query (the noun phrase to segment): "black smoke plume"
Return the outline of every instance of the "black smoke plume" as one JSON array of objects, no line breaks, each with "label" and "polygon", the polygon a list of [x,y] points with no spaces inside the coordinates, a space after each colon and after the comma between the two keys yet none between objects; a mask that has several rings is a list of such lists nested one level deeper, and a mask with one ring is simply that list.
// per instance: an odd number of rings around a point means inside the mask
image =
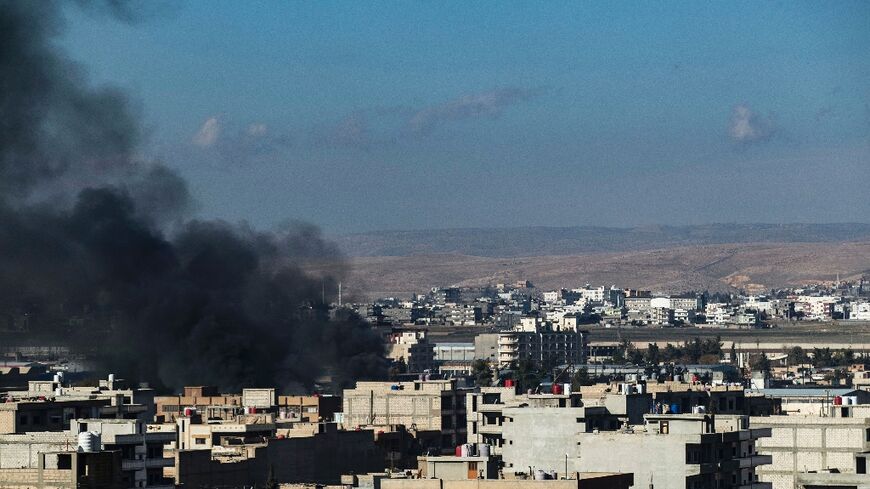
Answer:
[{"label": "black smoke plume", "polygon": [[[340,312],[331,318],[322,298],[324,291],[333,291],[342,268],[339,253],[314,227],[297,223],[272,234],[220,221],[186,220],[190,204],[186,183],[169,168],[136,156],[143,136],[136,115],[122,92],[90,86],[80,67],[68,60],[56,45],[64,23],[59,3],[0,0],[0,329],[20,329],[33,339],[66,343],[97,358],[105,368],[134,379],[174,388],[187,384],[215,384],[229,389],[247,385],[310,388],[320,376],[330,376],[336,389],[357,378],[382,376],[385,369],[381,340],[356,315]],[[332,264],[337,276],[310,276],[302,269],[313,262]],[[123,4],[112,0],[105,4],[113,11]]]}]

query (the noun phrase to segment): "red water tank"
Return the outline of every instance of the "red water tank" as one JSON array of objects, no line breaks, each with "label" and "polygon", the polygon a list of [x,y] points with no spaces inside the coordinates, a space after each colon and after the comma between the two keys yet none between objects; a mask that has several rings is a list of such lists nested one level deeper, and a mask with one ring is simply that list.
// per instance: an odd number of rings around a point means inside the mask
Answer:
[{"label": "red water tank", "polygon": [[514,386],[514,382],[513,379],[505,379],[504,384],[505,387],[512,387]]},{"label": "red water tank", "polygon": [[461,457],[462,451],[462,446],[460,445],[455,448],[455,456],[457,457]]},{"label": "red water tank", "polygon": [[551,390],[552,394],[557,395],[561,395],[563,390],[561,385],[556,383],[554,383]]},{"label": "red water tank", "polygon": [[835,396],[833,404],[837,406],[843,405],[842,404],[843,400],[842,396]]}]

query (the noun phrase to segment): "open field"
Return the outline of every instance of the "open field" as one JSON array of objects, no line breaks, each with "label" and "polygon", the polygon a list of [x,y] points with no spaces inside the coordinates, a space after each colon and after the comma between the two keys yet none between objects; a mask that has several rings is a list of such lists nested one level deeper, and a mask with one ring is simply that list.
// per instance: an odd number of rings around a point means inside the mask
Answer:
[{"label": "open field", "polygon": [[402,256],[355,257],[350,259],[351,269],[343,284],[346,297],[355,300],[370,300],[381,297],[406,297],[413,293],[422,293],[434,286],[480,286],[511,282],[521,279],[530,280],[541,290],[577,286],[589,283],[648,289],[662,293],[695,290],[720,291],[742,289],[753,292],[763,292],[773,287],[794,286],[835,280],[838,274],[841,280],[855,280],[870,272],[870,241],[837,243],[782,243],[705,245],[638,251],[500,258],[450,254],[434,254]]}]

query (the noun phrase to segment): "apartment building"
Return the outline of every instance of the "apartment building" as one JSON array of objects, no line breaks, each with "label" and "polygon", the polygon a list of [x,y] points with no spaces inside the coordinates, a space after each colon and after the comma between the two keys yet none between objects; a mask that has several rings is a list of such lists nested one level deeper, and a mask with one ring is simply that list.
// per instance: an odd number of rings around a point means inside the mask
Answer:
[{"label": "apartment building", "polygon": [[498,365],[505,368],[515,362],[526,360],[538,365],[548,366],[565,365],[578,365],[586,362],[586,350],[588,338],[588,332],[574,328],[554,329],[551,325],[540,322],[539,318],[533,317],[524,317],[516,329],[498,334]]},{"label": "apartment building", "polygon": [[408,373],[419,373],[435,370],[435,345],[429,342],[424,331],[405,331],[392,336],[387,357],[395,361],[401,361],[406,363]]},{"label": "apartment building", "polygon": [[466,395],[471,389],[460,387],[455,379],[404,382],[357,382],[355,389],[344,389],[343,394],[343,427],[350,430],[363,427],[402,425],[409,429],[420,430],[435,430],[441,433],[440,449],[446,452],[452,451],[454,446],[466,442]]},{"label": "apartment building", "polygon": [[[800,475],[809,472],[836,472],[844,474],[866,473],[866,457],[870,451],[870,406],[829,406],[825,416],[815,415],[794,415],[759,417],[751,417],[751,425],[771,429],[771,437],[758,441],[758,452],[772,457],[771,464],[760,468],[758,472],[760,480],[771,483],[774,489],[792,489],[800,486]],[[862,476],[870,482],[870,476]]]},{"label": "apartment building", "polygon": [[516,386],[508,387],[481,387],[479,392],[469,392],[466,396],[467,424],[467,442],[475,444],[489,444],[492,455],[500,455],[504,444],[503,429],[505,422],[504,410],[511,407],[526,406],[538,408],[581,407],[580,395],[576,393],[554,394],[536,394],[518,393]]}]

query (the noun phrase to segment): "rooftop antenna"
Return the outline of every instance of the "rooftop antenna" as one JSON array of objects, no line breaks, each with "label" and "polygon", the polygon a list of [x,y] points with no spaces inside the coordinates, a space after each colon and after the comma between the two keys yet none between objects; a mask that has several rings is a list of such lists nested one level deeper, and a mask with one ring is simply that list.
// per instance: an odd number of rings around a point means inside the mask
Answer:
[{"label": "rooftop antenna", "polygon": [[341,308],[342,306],[342,284],[343,283],[339,282],[338,287],[338,307]]}]

